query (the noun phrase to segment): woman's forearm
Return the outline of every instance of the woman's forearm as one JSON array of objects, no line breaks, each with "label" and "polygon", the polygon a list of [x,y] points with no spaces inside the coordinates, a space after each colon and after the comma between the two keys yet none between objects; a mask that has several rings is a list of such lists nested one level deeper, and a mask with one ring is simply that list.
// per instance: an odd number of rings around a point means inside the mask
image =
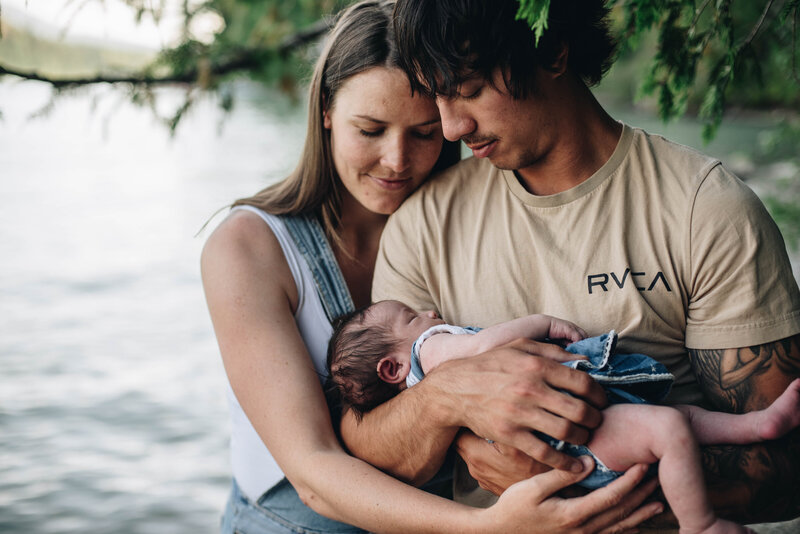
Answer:
[{"label": "woman's forearm", "polygon": [[492,528],[482,525],[481,510],[470,508],[419,490],[380,472],[365,463],[342,452],[322,451],[310,455],[305,463],[309,467],[307,472],[290,480],[297,490],[304,503],[322,515],[375,532],[388,533],[446,533],[491,532]]},{"label": "woman's forearm", "polygon": [[572,532],[626,532],[661,511],[664,505],[658,503],[642,504],[656,486],[656,479],[640,485],[648,466],[637,466],[608,486],[584,496],[575,498],[568,503],[554,494],[584,477],[594,466],[589,462],[584,462],[584,473],[576,473],[554,470],[521,482],[508,489],[492,507],[485,509],[467,507],[408,486],[339,451],[330,450],[312,454],[308,458],[306,475],[299,475],[305,482],[293,480],[304,502],[321,514],[374,532],[387,533],[505,533],[554,534]]}]

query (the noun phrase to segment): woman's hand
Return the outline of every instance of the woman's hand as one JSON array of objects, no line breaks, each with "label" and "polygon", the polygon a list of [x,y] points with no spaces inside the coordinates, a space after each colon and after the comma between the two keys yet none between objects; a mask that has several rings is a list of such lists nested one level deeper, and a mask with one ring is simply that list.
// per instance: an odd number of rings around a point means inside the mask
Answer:
[{"label": "woman's hand", "polygon": [[589,457],[581,457],[583,469],[580,473],[555,470],[540,474],[513,485],[503,493],[495,505],[483,511],[483,518],[498,531],[511,533],[516,532],[558,534],[581,534],[596,533],[607,534],[629,532],[642,522],[663,511],[663,504],[656,502],[641,505],[657,486],[656,478],[639,485],[647,471],[647,465],[638,465],[631,468],[621,477],[605,487],[579,497],[565,499],[557,496],[557,492],[579,481],[592,471],[593,463]]}]

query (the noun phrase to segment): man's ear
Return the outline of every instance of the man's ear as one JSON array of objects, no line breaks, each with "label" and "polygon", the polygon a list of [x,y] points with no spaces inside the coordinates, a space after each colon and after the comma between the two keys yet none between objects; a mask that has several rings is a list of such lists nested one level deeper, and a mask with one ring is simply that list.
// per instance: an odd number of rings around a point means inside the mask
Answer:
[{"label": "man's ear", "polygon": [[380,379],[386,383],[397,384],[404,381],[407,373],[404,373],[405,363],[398,360],[393,356],[389,355],[382,358],[377,365],[377,373]]},{"label": "man's ear", "polygon": [[554,61],[546,70],[552,73],[554,78],[557,78],[565,73],[568,65],[569,51],[569,45],[566,43],[561,43],[558,48]]}]

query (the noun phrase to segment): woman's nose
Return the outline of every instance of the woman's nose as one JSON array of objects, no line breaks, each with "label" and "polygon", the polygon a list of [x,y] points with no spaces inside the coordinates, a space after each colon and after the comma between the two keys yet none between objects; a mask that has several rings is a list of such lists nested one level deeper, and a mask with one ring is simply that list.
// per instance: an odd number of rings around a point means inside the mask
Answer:
[{"label": "woman's nose", "polygon": [[409,145],[403,135],[397,135],[389,140],[383,154],[381,161],[382,165],[390,170],[397,175],[403,174],[410,167],[410,162]]}]

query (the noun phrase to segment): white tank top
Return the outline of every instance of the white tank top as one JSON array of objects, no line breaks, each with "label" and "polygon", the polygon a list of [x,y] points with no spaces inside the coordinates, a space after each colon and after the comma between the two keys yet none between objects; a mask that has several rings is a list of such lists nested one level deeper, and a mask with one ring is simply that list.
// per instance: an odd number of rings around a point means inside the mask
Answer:
[{"label": "white tank top", "polygon": [[[322,383],[326,374],[326,356],[328,343],[333,330],[318,294],[313,277],[308,265],[289,234],[282,219],[250,206],[237,206],[233,210],[247,210],[259,215],[269,227],[279,242],[297,286],[298,298],[295,320]],[[243,493],[254,501],[285,476],[281,470],[248,419],[236,398],[229,383],[228,385],[228,397],[232,424],[231,445],[231,458],[233,475]]]}]

